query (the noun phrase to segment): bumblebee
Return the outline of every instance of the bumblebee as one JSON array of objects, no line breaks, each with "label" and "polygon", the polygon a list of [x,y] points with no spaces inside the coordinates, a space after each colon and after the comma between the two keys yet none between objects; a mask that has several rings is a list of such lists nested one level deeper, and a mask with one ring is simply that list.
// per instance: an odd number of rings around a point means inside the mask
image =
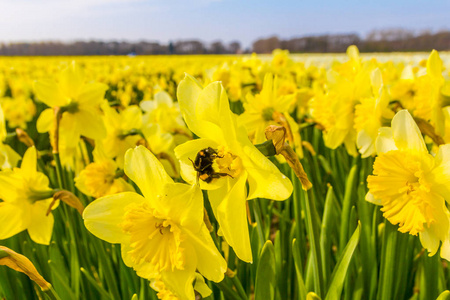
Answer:
[{"label": "bumblebee", "polygon": [[227,173],[223,173],[215,172],[213,168],[213,163],[216,158],[221,158],[223,157],[218,155],[217,151],[210,147],[208,147],[199,151],[196,156],[194,162],[189,158],[192,163],[194,168],[197,172],[197,180],[200,179],[206,182],[206,183],[210,183],[213,179],[218,178],[225,176],[232,176]]}]

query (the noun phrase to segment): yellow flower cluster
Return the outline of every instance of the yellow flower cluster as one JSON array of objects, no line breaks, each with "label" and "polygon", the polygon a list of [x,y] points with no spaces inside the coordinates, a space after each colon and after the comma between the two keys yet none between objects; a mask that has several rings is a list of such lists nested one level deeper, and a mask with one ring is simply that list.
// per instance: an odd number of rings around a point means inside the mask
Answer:
[{"label": "yellow flower cluster", "polygon": [[[294,148],[299,158],[303,158],[303,147],[314,153],[311,144],[302,142],[302,128],[313,126],[322,131],[324,145],[332,150],[344,145],[350,155],[366,158],[376,156],[373,173],[368,179],[367,200],[380,206],[385,218],[399,227],[399,231],[419,235],[423,246],[433,255],[442,243],[440,255],[450,261],[450,213],[446,205],[450,198],[450,147],[450,100],[449,59],[443,61],[434,50],[425,61],[414,56],[409,59],[383,61],[361,55],[355,46],[350,46],[344,59],[336,60],[318,56],[314,60],[276,49],[272,57],[244,56],[109,58],[78,58],[76,63],[67,58],[32,59],[32,63],[22,60],[7,60],[0,68],[0,217],[3,225],[0,231],[1,240],[27,229],[34,242],[45,244],[50,242],[53,223],[51,198],[54,192],[47,177],[36,169],[36,161],[53,150],[57,177],[63,169],[73,175],[76,189],[91,201],[83,212],[84,224],[89,231],[103,240],[121,245],[123,261],[142,277],[148,279],[161,299],[195,299],[197,291],[205,298],[211,292],[203,278],[217,282],[223,280],[227,265],[210,234],[202,190],[206,191],[212,212],[219,226],[217,234],[233,249],[239,259],[250,263],[253,259],[249,233],[247,200],[262,198],[279,201],[288,199],[293,191],[292,182],[276,167],[285,162],[281,157],[275,164],[265,156],[259,147],[266,142],[266,128],[272,125],[283,126],[287,146]],[[19,155],[7,144],[17,128],[25,129],[40,151],[33,147],[26,151],[18,169]]]}]

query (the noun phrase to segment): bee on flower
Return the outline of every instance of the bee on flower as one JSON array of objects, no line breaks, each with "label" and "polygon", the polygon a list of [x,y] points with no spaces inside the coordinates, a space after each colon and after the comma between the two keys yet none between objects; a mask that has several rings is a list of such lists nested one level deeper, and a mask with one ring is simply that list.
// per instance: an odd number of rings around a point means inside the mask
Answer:
[{"label": "bee on flower", "polygon": [[[185,79],[179,83],[177,95],[183,115],[189,129],[200,138],[195,140],[189,141],[175,148],[175,153],[181,164],[181,174],[184,180],[194,185],[199,177],[198,170],[194,165],[197,156],[202,150],[210,148],[215,152],[212,164],[213,176],[202,177],[198,182],[201,188],[207,190],[210,203],[220,226],[220,230],[228,244],[232,247],[240,259],[250,263],[252,259],[246,212],[246,201],[260,197],[275,200],[284,200],[290,196],[293,188],[289,179],[285,176],[262,154],[255,147],[248,138],[245,128],[238,124],[236,115],[231,112],[227,95],[220,82],[213,82],[204,88],[192,77],[186,74]],[[249,188],[247,192],[247,182]]]}]

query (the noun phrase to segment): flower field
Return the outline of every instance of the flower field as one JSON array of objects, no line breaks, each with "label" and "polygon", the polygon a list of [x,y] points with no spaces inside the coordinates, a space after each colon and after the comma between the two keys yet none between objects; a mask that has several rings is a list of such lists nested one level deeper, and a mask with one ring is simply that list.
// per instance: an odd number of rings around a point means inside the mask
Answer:
[{"label": "flower field", "polygon": [[450,212],[447,204],[450,200],[450,53],[420,53],[362,54],[352,45],[345,54],[293,54],[277,49],[270,55],[217,56],[53,57],[2,57],[0,65],[0,299],[312,299],[450,299]]}]

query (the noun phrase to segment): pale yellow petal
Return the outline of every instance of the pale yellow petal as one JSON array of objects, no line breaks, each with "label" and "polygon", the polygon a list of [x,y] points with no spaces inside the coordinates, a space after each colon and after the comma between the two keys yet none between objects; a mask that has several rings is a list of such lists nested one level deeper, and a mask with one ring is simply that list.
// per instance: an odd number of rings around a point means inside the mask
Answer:
[{"label": "pale yellow petal", "polygon": [[375,147],[376,145],[376,151],[378,154],[385,153],[392,150],[396,150],[398,149],[394,141],[392,129],[388,127],[383,127],[378,130],[378,136],[376,140]]},{"label": "pale yellow petal", "polygon": [[120,225],[121,222],[126,211],[127,206],[133,203],[142,203],[148,201],[138,194],[133,192],[125,192],[123,193],[107,196],[100,198],[89,204],[85,209],[83,213],[83,217],[86,228],[93,234],[99,238],[111,243],[121,243],[127,240],[127,236]]},{"label": "pale yellow petal", "polygon": [[450,180],[450,143],[445,145],[441,145],[436,156],[435,167],[431,172],[429,176],[429,181],[434,183],[433,189],[439,193],[448,203],[450,200],[450,188],[449,184]]},{"label": "pale yellow petal", "polygon": [[19,154],[17,152],[16,153],[12,147],[6,144],[1,144],[0,142],[0,169],[10,169],[16,167],[18,163],[21,158]]},{"label": "pale yellow petal", "polygon": [[372,193],[368,192],[366,195],[365,200],[375,205],[381,206],[382,204],[382,203],[380,199],[376,199],[373,195]]},{"label": "pale yellow petal", "polygon": [[168,175],[160,161],[146,148],[142,146],[139,146],[128,150],[125,155],[125,167],[124,165],[125,174],[133,181],[137,184],[145,197],[150,200],[155,198],[163,192],[163,186],[167,183],[172,183],[173,181]]},{"label": "pale yellow petal", "polygon": [[412,150],[427,153],[427,149],[424,140],[420,131],[417,125],[410,114],[407,110],[401,110],[396,114],[392,120],[392,126],[393,137],[396,145],[399,150]]}]

